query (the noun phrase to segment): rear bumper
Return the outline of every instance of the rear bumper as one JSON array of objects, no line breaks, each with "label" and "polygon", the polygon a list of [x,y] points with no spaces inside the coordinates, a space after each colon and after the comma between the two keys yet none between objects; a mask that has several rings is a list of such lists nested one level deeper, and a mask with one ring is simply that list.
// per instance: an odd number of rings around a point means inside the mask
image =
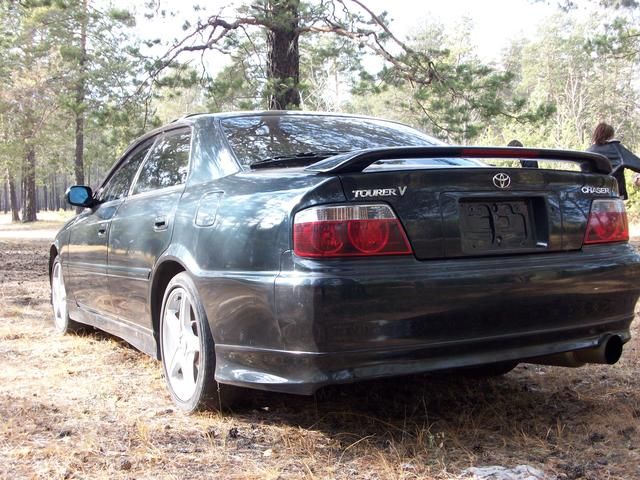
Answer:
[{"label": "rear bumper", "polygon": [[220,382],[290,393],[311,394],[323,385],[512,360],[519,360],[596,346],[605,334],[618,334],[627,342],[635,305],[639,295],[640,257],[630,245],[586,247],[583,251],[551,254],[420,262],[411,257],[323,262],[298,259],[290,255],[285,255],[282,271],[275,280],[274,313],[281,348],[223,344],[216,344],[217,365],[216,378]]},{"label": "rear bumper", "polygon": [[[250,388],[295,394],[310,395],[323,386],[396,376],[406,375],[513,360],[521,361],[553,354],[598,346],[603,336],[581,336],[579,332],[571,331],[570,336],[582,338],[559,342],[557,335],[527,339],[497,338],[491,341],[481,343],[468,341],[450,345],[441,344],[418,348],[385,349],[336,353],[296,352],[223,345],[216,345],[216,354],[219,362],[227,367],[215,376],[218,381]],[[607,332],[619,335],[626,342],[630,338],[628,328],[622,330],[615,328],[614,324],[631,323],[629,319],[625,321],[611,323]]]}]

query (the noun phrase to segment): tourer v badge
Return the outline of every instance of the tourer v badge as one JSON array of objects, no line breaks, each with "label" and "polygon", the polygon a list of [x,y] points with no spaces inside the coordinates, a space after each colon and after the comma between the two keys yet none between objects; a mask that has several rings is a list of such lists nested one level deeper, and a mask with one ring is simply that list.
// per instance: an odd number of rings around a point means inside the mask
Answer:
[{"label": "tourer v badge", "polygon": [[407,189],[407,186],[399,186],[395,188],[375,189],[351,190],[355,198],[380,197],[400,196],[403,197]]}]

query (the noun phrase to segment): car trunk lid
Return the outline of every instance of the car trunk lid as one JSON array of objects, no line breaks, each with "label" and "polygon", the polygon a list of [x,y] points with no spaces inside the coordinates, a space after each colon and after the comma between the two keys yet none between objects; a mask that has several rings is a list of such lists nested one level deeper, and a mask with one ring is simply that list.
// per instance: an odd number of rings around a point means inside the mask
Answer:
[{"label": "car trunk lid", "polygon": [[[355,169],[343,163],[341,178],[345,195],[350,202],[382,202],[390,204],[403,224],[417,259],[555,252],[581,248],[592,198],[616,195],[614,178],[602,174],[607,165],[592,156],[578,152],[543,151],[542,155],[534,155],[531,150],[509,149],[470,149],[472,153],[482,157],[504,159],[519,155],[508,167],[502,168],[471,160],[466,164],[460,161],[448,168],[428,162],[419,168],[419,155],[405,162],[403,154],[361,164]],[[519,164],[519,158],[541,158],[551,160],[550,156],[581,163],[584,170],[596,170],[592,172],[557,170],[543,168],[513,168]],[[453,147],[436,147],[442,157],[461,158],[464,149],[452,152]]]}]

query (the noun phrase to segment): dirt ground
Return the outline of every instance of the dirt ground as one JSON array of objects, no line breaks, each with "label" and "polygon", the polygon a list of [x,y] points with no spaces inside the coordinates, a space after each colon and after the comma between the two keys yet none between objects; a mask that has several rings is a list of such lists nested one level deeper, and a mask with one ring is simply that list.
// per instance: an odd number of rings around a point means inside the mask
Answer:
[{"label": "dirt ground", "polygon": [[46,240],[0,240],[0,479],[29,478],[173,478],[290,479],[306,478],[377,479],[458,478],[463,469],[473,466],[500,465],[510,467],[525,464],[541,469],[551,479],[640,479],[640,390],[635,383],[640,376],[638,324],[620,362],[612,367],[594,366],[577,369],[523,365],[500,379],[469,379],[450,375],[416,377],[332,388],[312,398],[260,393],[252,396],[249,408],[224,415],[213,412],[188,416],[175,410],[165,389],[159,363],[109,335],[91,330],[81,335],[59,336],[53,332],[48,293]]}]

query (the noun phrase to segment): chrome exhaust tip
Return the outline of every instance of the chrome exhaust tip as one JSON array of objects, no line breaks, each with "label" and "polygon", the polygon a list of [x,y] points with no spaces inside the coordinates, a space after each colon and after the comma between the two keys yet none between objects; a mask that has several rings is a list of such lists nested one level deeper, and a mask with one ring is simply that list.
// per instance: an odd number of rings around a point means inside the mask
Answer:
[{"label": "chrome exhaust tip", "polygon": [[591,348],[583,349],[529,359],[528,363],[558,366],[575,367],[579,367],[588,363],[613,365],[620,359],[623,349],[623,343],[622,338],[618,335],[606,335],[601,341],[598,346]]},{"label": "chrome exhaust tip", "polygon": [[623,349],[623,343],[621,337],[617,335],[612,335],[605,338],[603,342],[597,347],[590,349],[578,350],[573,352],[574,357],[579,361],[586,363],[593,363],[613,365],[620,359]]}]

